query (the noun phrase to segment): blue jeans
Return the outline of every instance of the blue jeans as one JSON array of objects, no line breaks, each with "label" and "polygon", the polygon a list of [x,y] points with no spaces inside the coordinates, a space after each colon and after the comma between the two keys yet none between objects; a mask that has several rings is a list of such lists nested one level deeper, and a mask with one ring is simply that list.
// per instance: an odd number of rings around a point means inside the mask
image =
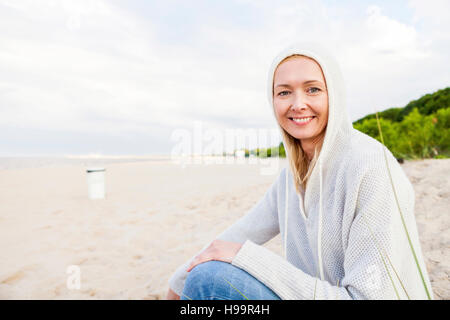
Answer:
[{"label": "blue jeans", "polygon": [[208,261],[195,266],[188,274],[182,294],[180,300],[272,300],[281,300],[278,296],[261,282],[245,271],[228,263],[220,261]]}]

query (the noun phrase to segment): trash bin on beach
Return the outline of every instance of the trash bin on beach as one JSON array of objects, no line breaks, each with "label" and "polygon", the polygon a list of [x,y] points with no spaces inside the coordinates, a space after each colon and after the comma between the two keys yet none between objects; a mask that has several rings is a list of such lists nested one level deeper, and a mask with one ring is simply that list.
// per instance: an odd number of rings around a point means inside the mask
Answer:
[{"label": "trash bin on beach", "polygon": [[85,171],[87,171],[88,193],[89,198],[92,199],[104,199],[105,197],[105,168],[89,168]]}]

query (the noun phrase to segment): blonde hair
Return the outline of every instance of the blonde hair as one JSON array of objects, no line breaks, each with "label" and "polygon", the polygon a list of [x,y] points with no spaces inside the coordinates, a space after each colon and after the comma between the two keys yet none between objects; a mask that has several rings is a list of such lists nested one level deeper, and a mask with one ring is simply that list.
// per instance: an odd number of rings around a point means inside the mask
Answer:
[{"label": "blonde hair", "polygon": [[[306,185],[317,162],[323,143],[323,137],[321,140],[315,147],[313,159],[309,160],[301,145],[301,141],[298,139],[292,136],[280,126],[286,145],[284,146],[287,152],[290,167],[293,173],[295,187],[298,193],[300,193],[306,189]],[[283,59],[278,65],[274,72],[275,73],[278,67],[287,60],[294,57],[303,57],[311,59],[310,57],[298,54],[293,54]]]}]

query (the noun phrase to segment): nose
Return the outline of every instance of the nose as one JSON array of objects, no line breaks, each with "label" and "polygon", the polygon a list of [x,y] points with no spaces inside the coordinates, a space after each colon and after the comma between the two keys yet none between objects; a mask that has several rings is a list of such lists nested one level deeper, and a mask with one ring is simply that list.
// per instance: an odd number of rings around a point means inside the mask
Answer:
[{"label": "nose", "polygon": [[303,110],[306,110],[307,108],[306,104],[303,102],[298,102],[300,103],[295,103],[291,105],[290,109],[294,112],[299,112]]},{"label": "nose", "polygon": [[308,109],[305,101],[302,97],[301,95],[295,95],[295,99],[293,99],[291,107],[290,107],[292,111],[297,112]]},{"label": "nose", "polygon": [[300,112],[298,111],[306,110],[306,106],[303,104],[304,105],[297,107],[299,106],[291,106],[291,110],[295,112]]}]

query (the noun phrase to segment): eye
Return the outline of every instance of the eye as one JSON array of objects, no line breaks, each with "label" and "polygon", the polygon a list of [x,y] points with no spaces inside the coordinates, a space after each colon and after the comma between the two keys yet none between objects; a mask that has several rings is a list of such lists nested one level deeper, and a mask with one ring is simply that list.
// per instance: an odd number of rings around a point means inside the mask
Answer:
[{"label": "eye", "polygon": [[286,91],[282,91],[277,94],[279,96],[284,96],[290,93],[288,92],[290,91],[284,90]]},{"label": "eye", "polygon": [[[308,89],[308,90],[310,93],[316,93],[322,90],[316,87],[311,87],[309,88]],[[311,91],[311,90],[315,90],[312,92]]]}]

